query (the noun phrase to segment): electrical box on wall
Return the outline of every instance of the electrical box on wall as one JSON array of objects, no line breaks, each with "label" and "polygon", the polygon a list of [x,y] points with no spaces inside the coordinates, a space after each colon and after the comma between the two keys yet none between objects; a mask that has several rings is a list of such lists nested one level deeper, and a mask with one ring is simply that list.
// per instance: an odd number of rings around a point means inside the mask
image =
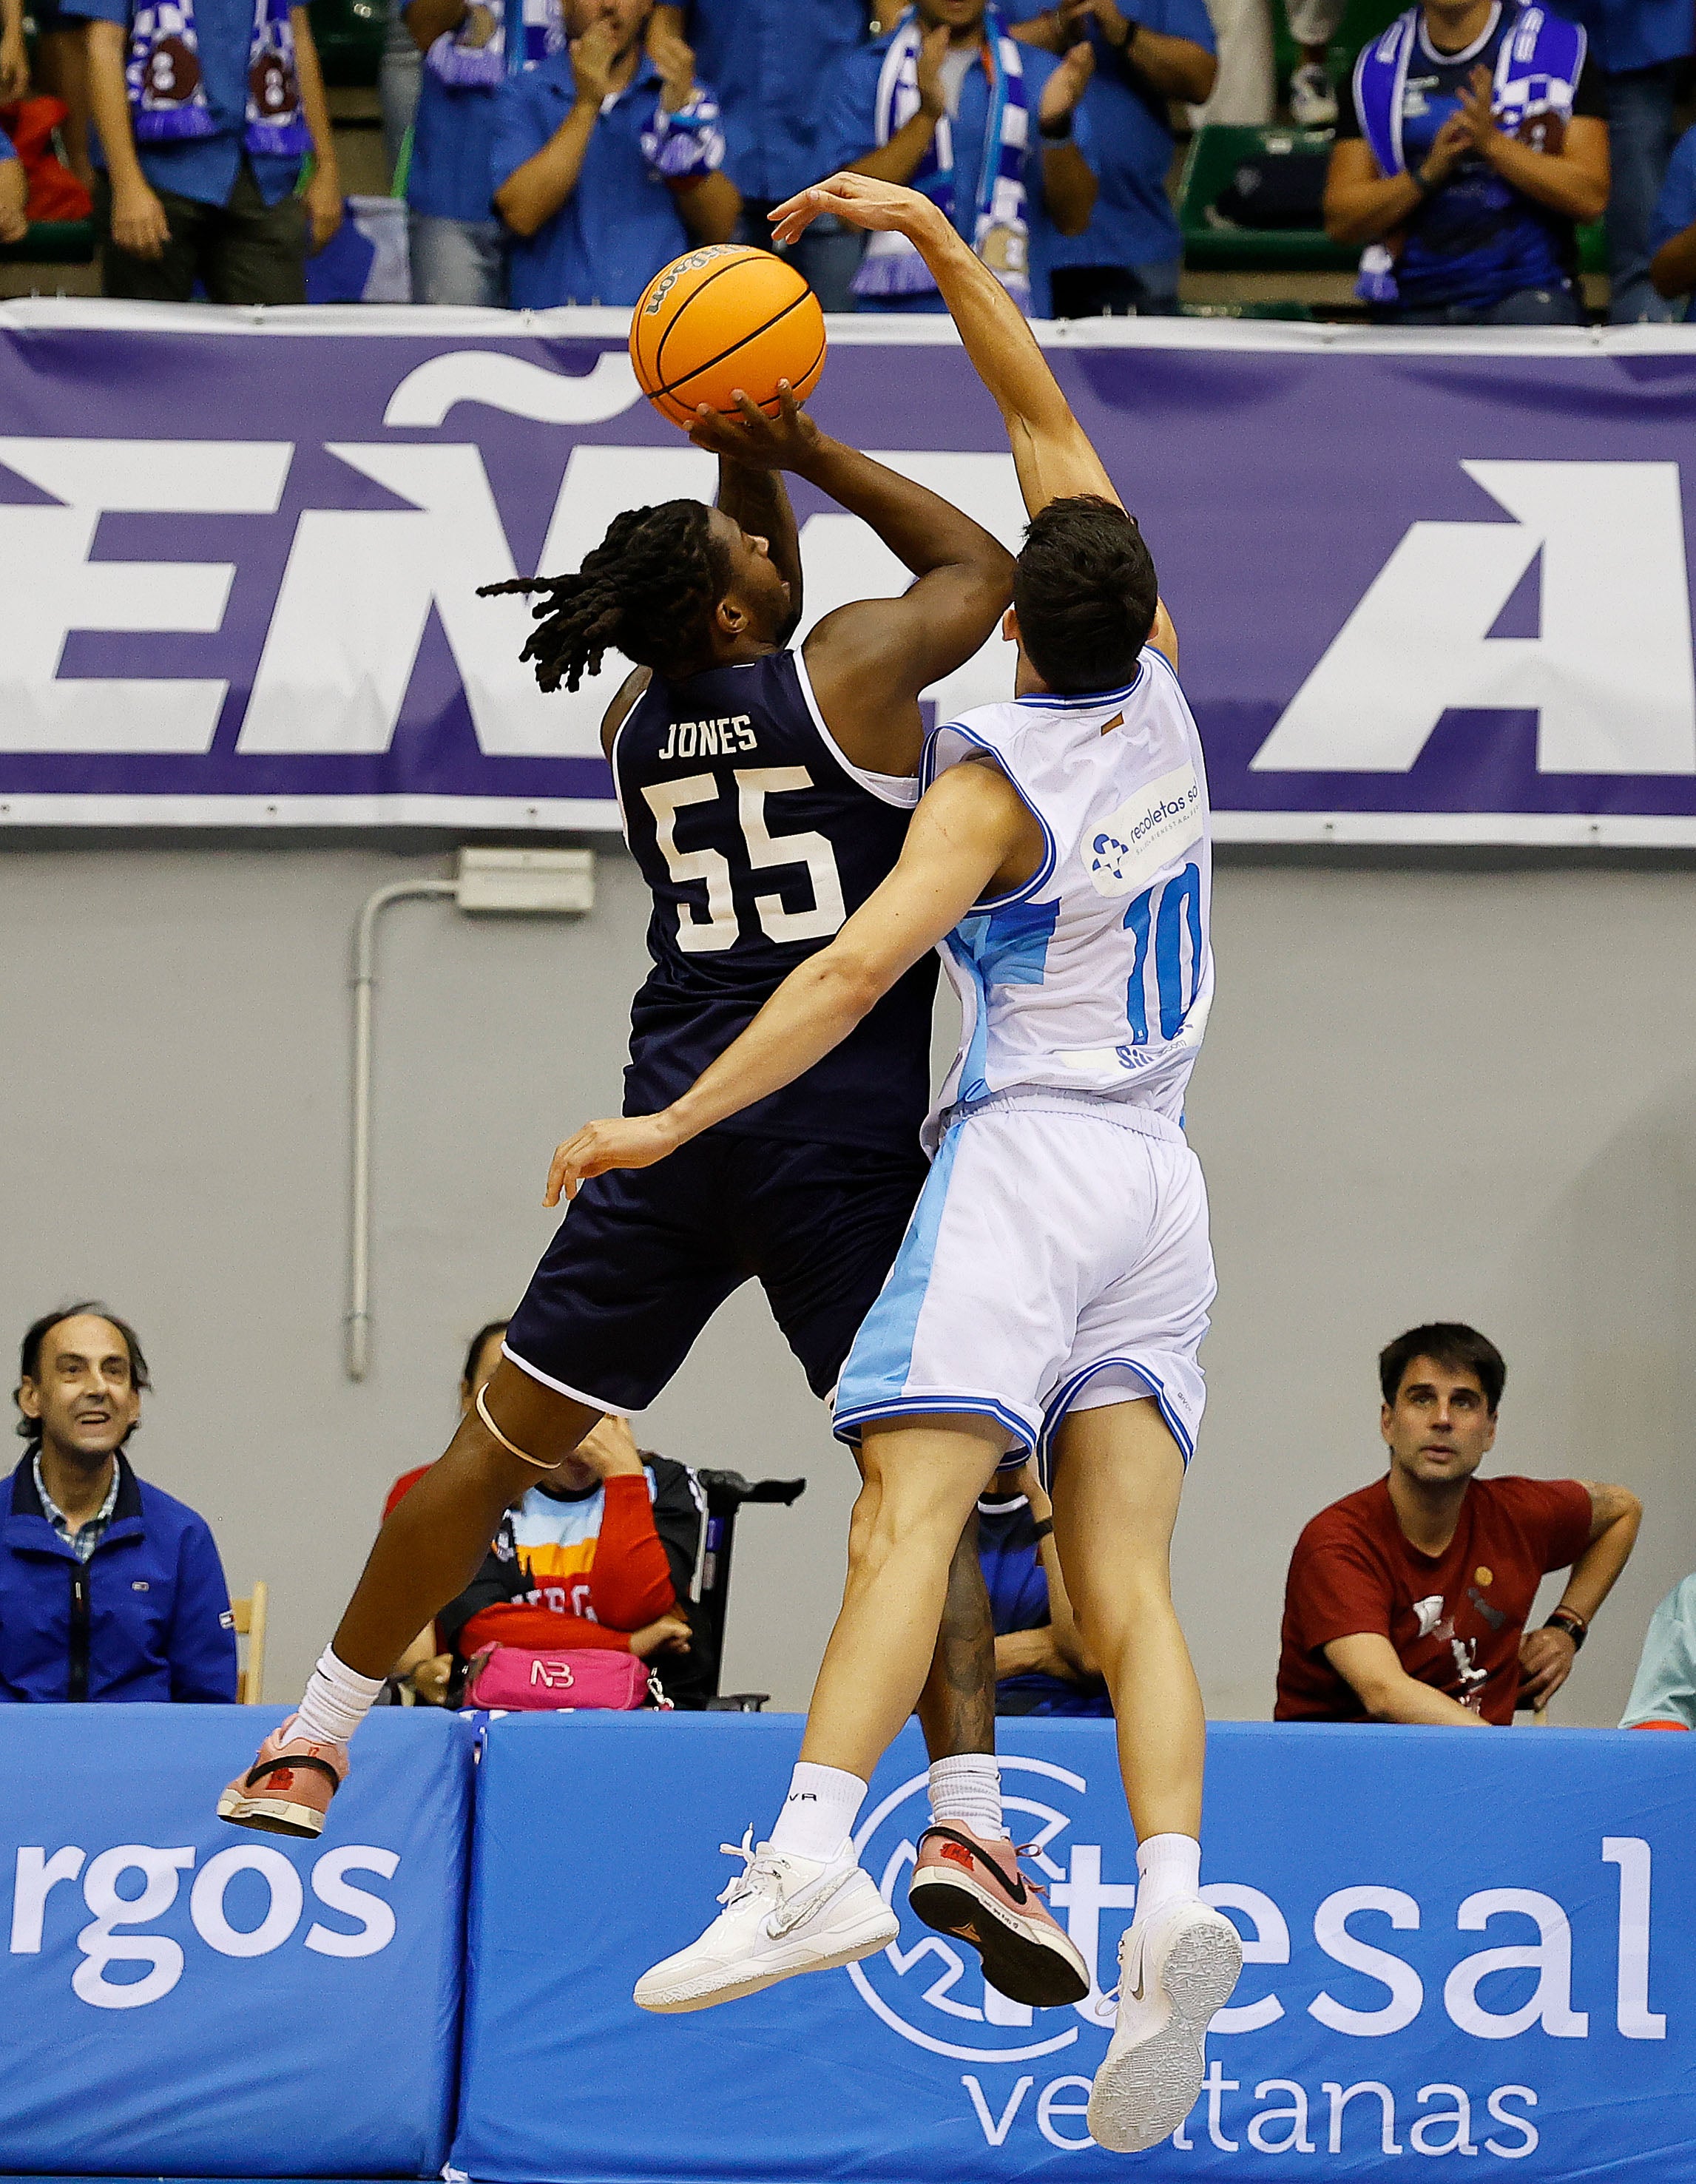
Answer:
[{"label": "electrical box on wall", "polygon": [[465,912],[516,915],[589,914],[594,907],[594,852],[591,850],[550,850],[521,848],[463,848],[459,854],[456,882],[457,906]]}]

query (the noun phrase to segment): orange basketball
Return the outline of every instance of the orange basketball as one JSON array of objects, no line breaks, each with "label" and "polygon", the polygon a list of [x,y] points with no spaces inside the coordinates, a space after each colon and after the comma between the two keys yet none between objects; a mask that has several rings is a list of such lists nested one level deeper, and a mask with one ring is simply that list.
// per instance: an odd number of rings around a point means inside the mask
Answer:
[{"label": "orange basketball", "polygon": [[778,415],[778,384],[787,378],[799,400],[811,393],[821,374],[827,347],[822,309],[806,281],[788,263],[770,252],[743,246],[714,244],[677,259],[656,276],[634,309],[628,343],[638,382],[657,410],[686,430],[700,404],[734,415],[734,392],[740,387],[770,416]]}]

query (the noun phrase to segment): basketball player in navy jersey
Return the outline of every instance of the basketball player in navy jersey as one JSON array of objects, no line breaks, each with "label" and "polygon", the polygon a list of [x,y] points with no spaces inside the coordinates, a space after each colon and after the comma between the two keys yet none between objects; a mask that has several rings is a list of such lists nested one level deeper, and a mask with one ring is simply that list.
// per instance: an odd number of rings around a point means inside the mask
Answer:
[{"label": "basketball player in navy jersey", "polygon": [[[621,514],[574,576],[492,588],[542,595],[528,646],[543,688],[575,688],[614,649],[639,662],[607,712],[603,730],[629,844],[655,900],[647,941],[654,966],[633,1006],[626,1112],[644,1115],[666,1107],[742,1032],[790,971],[825,944],[894,868],[918,796],[922,691],[967,661],[991,633],[1012,598],[1012,556],[985,530],[932,493],[822,433],[785,389],[776,421],[743,398],[739,422],[701,411],[692,437],[722,458],[718,506],[683,499]],[[914,965],[826,1061],[653,1177],[613,1174],[580,1194],[507,1327],[501,1362],[444,1457],[393,1513],[301,1702],[219,1801],[224,1819],[267,1831],[315,1836],[347,1766],[346,1744],[404,1646],[470,1580],[506,1507],[537,1474],[555,1468],[603,1413],[642,1411],[658,1396],[717,1307],[749,1277],[757,1278],[816,1394],[826,1397],[894,1259],[926,1173],[918,1140],[927,1103],[934,962]],[[996,1977],[1005,1992],[1040,2004],[1081,1998],[1089,1985],[1080,1955],[1023,1881],[1001,1824],[993,1747],[993,1638],[973,1539],[966,1538],[922,1717],[933,1755],[933,1808],[955,1856],[986,1857],[1005,1880],[996,1893]],[[794,471],[869,525],[915,576],[903,597],[841,606],[790,650],[801,610],[801,556],[782,470]],[[856,1944],[893,1939],[896,1924],[880,1901]]]}]

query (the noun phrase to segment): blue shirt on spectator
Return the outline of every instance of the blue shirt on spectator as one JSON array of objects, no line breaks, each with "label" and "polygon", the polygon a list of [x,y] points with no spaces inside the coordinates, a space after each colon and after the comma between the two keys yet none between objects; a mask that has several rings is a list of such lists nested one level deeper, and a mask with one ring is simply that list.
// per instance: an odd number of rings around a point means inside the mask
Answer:
[{"label": "blue shirt on spectator", "polygon": [[[852,166],[876,147],[877,91],[891,34],[845,57],[823,100],[823,119],[819,143],[821,175]],[[1043,91],[1058,64],[1057,58],[1037,47],[1020,47],[1030,143],[1024,168],[1032,292],[1031,315],[1038,319],[1052,316],[1047,267],[1059,261],[1055,250],[1064,241],[1046,212],[1037,115]],[[957,114],[951,115],[955,173],[955,226],[967,242],[974,241],[978,215],[976,187],[984,169],[985,139],[990,115],[990,81],[986,66],[977,58],[961,80]],[[859,298],[858,309],[942,313],[946,308],[935,292],[913,298]],[[1096,165],[1089,116],[1079,111],[1073,139],[1092,166]]]},{"label": "blue shirt on spectator", "polygon": [[[1052,230],[1042,238],[1048,266],[1137,266],[1174,261],[1182,255],[1181,233],[1166,187],[1174,148],[1167,100],[1146,84],[1094,23],[1090,25],[1096,69],[1081,103],[1081,117],[1089,125],[1100,191],[1089,226],[1080,237],[1065,237]],[[1205,0],[1135,0],[1123,10],[1141,26],[1160,34],[1188,40],[1213,54],[1218,48]],[[1004,10],[1010,22],[1024,22],[1047,12],[1049,0],[1008,0]]]},{"label": "blue shirt on spectator", "polygon": [[3,127],[0,125],[0,162],[10,159],[14,161],[17,156],[14,146]]},{"label": "blue shirt on spectator", "polygon": [[780,202],[833,170],[818,159],[819,87],[840,61],[868,38],[866,0],[693,0],[685,21],[700,70],[720,98],[728,150],[726,169],[745,199]]},{"label": "blue shirt on spectator", "polygon": [[[1686,131],[1673,151],[1654,211],[1649,245],[1652,255],[1696,220],[1696,126]],[[1688,323],[1696,303],[1696,295],[1688,299],[1684,316]]]},{"label": "blue shirt on spectator", "polygon": [[1590,36],[1590,59],[1601,72],[1611,74],[1640,70],[1696,53],[1696,11],[1688,0],[1553,0],[1553,12],[1584,25]]},{"label": "blue shirt on spectator", "polygon": [[[151,188],[220,208],[231,198],[244,156],[249,157],[255,181],[266,205],[276,204],[296,190],[303,164],[299,158],[244,153],[249,56],[254,23],[253,0],[196,0],[195,21],[203,81],[216,133],[197,138],[137,145],[141,169]],[[66,18],[100,20],[129,29],[133,17],[129,0],[62,0],[61,12]],[[106,164],[97,133],[91,140],[95,164]]]},{"label": "blue shirt on spectator", "polygon": [[[690,236],[667,186],[651,179],[639,144],[661,86],[658,71],[644,54],[626,90],[602,110],[588,147],[576,189],[558,212],[531,237],[512,237],[509,253],[510,300],[512,309],[545,309],[565,304],[633,305],[655,273],[690,247]],[[577,94],[569,53],[562,52],[500,87],[498,99],[492,185],[497,191],[512,173],[547,144],[570,112]]]},{"label": "blue shirt on spectator", "polygon": [[409,207],[423,215],[474,223],[493,220],[492,174],[499,86],[449,86],[426,63],[421,70],[407,191]]},{"label": "blue shirt on spectator", "polygon": [[[978,1505],[979,1552],[996,1636],[1046,1628],[1052,1622],[1050,1599],[1028,1500],[1021,1495],[1011,1499],[981,1498]],[[996,1712],[1005,1714],[1106,1716],[1112,1709],[1104,1683],[1099,1677],[1083,1681],[1031,1669],[997,1681]]]}]

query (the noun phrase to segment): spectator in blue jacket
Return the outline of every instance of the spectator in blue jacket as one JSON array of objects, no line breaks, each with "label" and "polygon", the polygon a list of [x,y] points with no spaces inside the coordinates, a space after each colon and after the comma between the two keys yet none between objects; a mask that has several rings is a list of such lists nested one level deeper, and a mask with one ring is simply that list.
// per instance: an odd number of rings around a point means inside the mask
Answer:
[{"label": "spectator in blue jacket", "polygon": [[1175,145],[1169,111],[1174,99],[1200,105],[1212,93],[1217,71],[1216,43],[1205,0],[1066,0],[1057,8],[1041,0],[1012,0],[1007,12],[1017,23],[1013,36],[1059,54],[1087,39],[1096,65],[1083,101],[1100,187],[1091,221],[1081,235],[1045,238],[1052,314],[1056,318],[1176,314],[1182,255],[1181,235],[1166,184]]},{"label": "spectator in blue jacket", "polygon": [[139,1480],[124,1453],[150,1380],[134,1331],[98,1304],[83,1303],[42,1317],[25,1334],[16,1398],[26,1450],[13,1476],[8,1508],[0,1522],[0,1702],[164,1701],[233,1703],[237,1695],[237,1652],[231,1604],[216,1548],[204,1520],[173,1497]]},{"label": "spectator in blue jacket", "polygon": [[1052,1538],[1052,1509],[1033,1465],[1028,1463],[1017,1473],[1000,1472],[978,1502],[978,1545],[995,1631],[997,1713],[1107,1717],[1112,1710],[1106,1684],[1078,1632]]},{"label": "spectator in blue jacket", "polygon": [[[846,54],[867,42],[879,16],[890,21],[900,10],[896,0],[880,7],[878,0],[686,0],[686,4],[660,4],[655,9],[654,29],[689,40],[722,104],[728,173],[742,197],[744,210],[737,241],[771,248],[770,211],[828,171],[819,159],[820,87]],[[859,263],[864,237],[828,217],[814,221],[789,253],[828,311],[851,309],[849,286]]]},{"label": "spectator in blue jacket", "polygon": [[1696,127],[1685,131],[1674,151],[1655,208],[1649,242],[1652,250],[1651,278],[1659,296],[1666,302],[1670,319],[1688,322],[1696,289]]},{"label": "spectator in blue jacket", "polygon": [[1611,159],[1611,186],[1605,218],[1610,281],[1610,320],[1615,324],[1665,322],[1677,316],[1657,291],[1650,273],[1652,224],[1677,134],[1676,107],[1690,57],[1696,52],[1696,9],[1688,0],[1554,0],[1557,11],[1584,24],[1589,34],[1589,66],[1596,71],[1604,93]]},{"label": "spectator in blue jacket", "polygon": [[695,77],[692,49],[661,28],[645,44],[653,0],[564,0],[569,47],[505,83],[499,93],[493,165],[494,208],[509,231],[509,301],[514,309],[545,309],[569,304],[626,306],[636,303],[653,275],[693,245],[726,242],[736,229],[741,202],[723,167],[725,144],[714,92]]}]

